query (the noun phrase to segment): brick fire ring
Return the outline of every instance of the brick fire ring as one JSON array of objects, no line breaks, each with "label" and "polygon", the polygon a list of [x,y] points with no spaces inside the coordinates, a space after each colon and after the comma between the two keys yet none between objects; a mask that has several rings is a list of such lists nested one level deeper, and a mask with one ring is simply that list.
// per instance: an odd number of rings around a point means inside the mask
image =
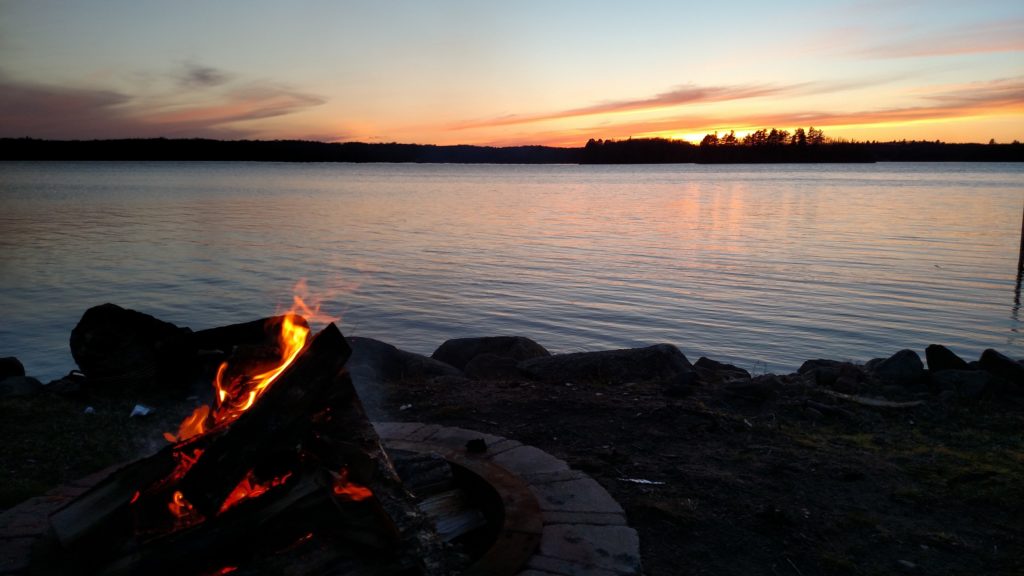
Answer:
[{"label": "brick fire ring", "polygon": [[[595,480],[540,449],[505,438],[460,428],[409,422],[373,423],[386,448],[436,454],[486,481],[502,501],[504,521],[495,542],[466,572],[471,575],[566,576],[626,576],[642,574],[637,532],[627,525],[624,510]],[[0,576],[28,574],[33,546],[48,529],[48,515],[107,476],[114,467],[30,499],[0,515]],[[488,446],[486,452],[470,454],[466,450],[466,442],[482,438]]]}]

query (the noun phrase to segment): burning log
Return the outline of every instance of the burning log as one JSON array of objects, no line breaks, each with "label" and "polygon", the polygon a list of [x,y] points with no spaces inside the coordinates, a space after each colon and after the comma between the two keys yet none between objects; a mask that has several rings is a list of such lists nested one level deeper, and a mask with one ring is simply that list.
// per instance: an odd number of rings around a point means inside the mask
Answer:
[{"label": "burning log", "polygon": [[111,475],[81,496],[52,514],[50,520],[53,533],[61,545],[71,551],[88,551],[92,554],[100,553],[117,548],[133,535],[133,524],[130,506],[142,487],[155,483],[171,474],[175,465],[171,446],[153,455],[133,463]]},{"label": "burning log", "polygon": [[205,516],[214,516],[232,491],[250,470],[281,452],[294,453],[296,445],[303,442],[312,424],[311,415],[320,412],[337,385],[351,384],[341,372],[351,351],[340,331],[332,324],[316,336],[307,348],[251,408],[245,412],[218,438],[206,449],[198,462],[185,474],[180,483],[180,489],[187,499]]},{"label": "burning log", "polygon": [[[332,323],[307,343],[308,324],[291,314],[280,320],[279,362],[268,363],[264,347],[238,346],[230,364],[222,364],[214,381],[216,404],[198,408],[177,433],[164,435],[175,444],[112,475],[95,488],[50,517],[56,539],[72,556],[73,565],[103,574],[213,574],[227,566],[246,566],[246,573],[277,573],[253,568],[255,562],[278,567],[274,557],[310,540],[329,542],[330,551],[310,551],[308,573],[362,573],[360,566],[374,565],[376,574],[407,573],[432,574],[444,572],[443,547],[427,517],[418,509],[396,473],[364,411],[344,365],[351,352],[341,332]],[[371,560],[352,563],[352,559],[377,550]]]},{"label": "burning log", "polygon": [[[280,332],[287,315],[280,315],[259,320],[203,330],[196,331],[193,336],[195,347],[200,350],[219,350],[225,353],[230,353],[235,346],[262,346],[275,343]],[[305,320],[300,318],[300,324],[308,329],[308,325]]]}]

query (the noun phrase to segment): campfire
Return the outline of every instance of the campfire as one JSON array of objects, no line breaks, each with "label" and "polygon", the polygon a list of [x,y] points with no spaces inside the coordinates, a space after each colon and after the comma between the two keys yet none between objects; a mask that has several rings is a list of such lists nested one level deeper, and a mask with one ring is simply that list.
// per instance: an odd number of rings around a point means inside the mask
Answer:
[{"label": "campfire", "polygon": [[50,523],[64,562],[77,572],[101,574],[440,574],[447,572],[443,540],[403,484],[365,414],[345,366],[351,350],[334,322],[312,336],[306,318],[316,313],[297,298],[292,311],[267,321],[268,343],[236,347],[218,367],[213,382],[214,401],[200,406],[174,430],[163,434],[170,445],[155,454],[124,467],[51,516]]}]

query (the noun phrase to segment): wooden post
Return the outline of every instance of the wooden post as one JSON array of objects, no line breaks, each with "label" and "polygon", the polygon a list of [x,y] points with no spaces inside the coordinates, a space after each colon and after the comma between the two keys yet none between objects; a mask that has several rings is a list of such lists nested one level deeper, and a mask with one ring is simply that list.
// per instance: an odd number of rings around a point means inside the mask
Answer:
[{"label": "wooden post", "polygon": [[1022,271],[1024,271],[1024,216],[1022,216],[1022,224],[1020,244],[1020,248],[1018,264],[1018,276],[1020,276]]}]

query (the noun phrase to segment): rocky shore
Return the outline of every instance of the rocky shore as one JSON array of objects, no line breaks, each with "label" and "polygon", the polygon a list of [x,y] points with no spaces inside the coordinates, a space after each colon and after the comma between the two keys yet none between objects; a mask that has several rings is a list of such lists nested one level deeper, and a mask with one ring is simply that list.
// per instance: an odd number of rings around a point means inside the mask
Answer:
[{"label": "rocky shore", "polygon": [[[379,340],[351,336],[350,372],[371,417],[459,426],[519,440],[546,450],[596,478],[625,508],[630,525],[638,529],[647,574],[1012,574],[1024,572],[1024,539],[1019,523],[1024,511],[1024,363],[990,349],[976,359],[963,359],[937,343],[920,352],[906,349],[862,364],[823,359],[808,360],[793,374],[757,374],[704,357],[692,362],[672,343],[622,350],[553,354],[525,336],[449,339],[429,357],[404,351]],[[226,356],[264,341],[266,320],[196,332],[109,304],[88,310],[71,337],[72,351],[80,370],[46,385],[26,375],[17,359],[0,359],[0,402],[3,474],[0,509],[114,463],[149,452],[208,394],[210,371]]]}]

